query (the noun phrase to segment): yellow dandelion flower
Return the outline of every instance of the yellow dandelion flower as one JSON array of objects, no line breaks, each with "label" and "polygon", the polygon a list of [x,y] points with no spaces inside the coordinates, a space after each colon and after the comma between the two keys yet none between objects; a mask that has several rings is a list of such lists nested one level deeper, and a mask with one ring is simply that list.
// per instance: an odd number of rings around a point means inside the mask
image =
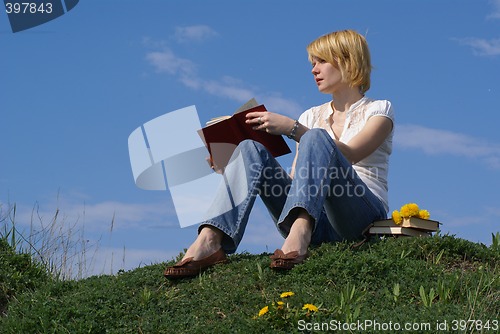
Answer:
[{"label": "yellow dandelion flower", "polygon": [[429,211],[425,210],[420,210],[418,216],[419,218],[424,219],[428,219],[430,218],[430,214]]},{"label": "yellow dandelion flower", "polygon": [[400,224],[401,224],[403,219],[402,218],[401,213],[400,215],[399,211],[395,210],[392,213],[392,218],[395,223],[399,225]]},{"label": "yellow dandelion flower", "polygon": [[418,216],[420,211],[419,206],[415,203],[409,203],[408,206],[410,213],[410,217]]},{"label": "yellow dandelion flower", "polygon": [[304,304],[303,308],[301,309],[306,310],[307,310],[311,312],[317,312],[318,310],[318,309],[315,305],[311,304]]},{"label": "yellow dandelion flower", "polygon": [[290,297],[294,295],[294,292],[283,292],[280,296],[281,298],[285,298]]},{"label": "yellow dandelion flower", "polygon": [[410,203],[403,205],[400,210],[400,215],[404,218],[408,218],[414,216],[418,216],[419,210],[419,208],[417,204],[413,203]]},{"label": "yellow dandelion flower", "polygon": [[264,307],[259,311],[258,315],[259,317],[264,315],[269,312],[269,308],[270,307],[266,306]]},{"label": "yellow dandelion flower", "polygon": [[279,310],[283,309],[285,303],[282,301],[278,301],[277,304],[278,305],[277,308]]},{"label": "yellow dandelion flower", "polygon": [[402,206],[400,210],[400,215],[402,218],[406,218],[410,217],[410,210],[407,204],[406,204]]}]

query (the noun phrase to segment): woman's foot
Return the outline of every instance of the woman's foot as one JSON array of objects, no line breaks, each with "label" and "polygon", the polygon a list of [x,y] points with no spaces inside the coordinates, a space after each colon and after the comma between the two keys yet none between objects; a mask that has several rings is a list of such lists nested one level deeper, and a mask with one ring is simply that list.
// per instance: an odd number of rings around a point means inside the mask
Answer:
[{"label": "woman's foot", "polygon": [[197,276],[202,272],[212,266],[216,264],[223,263],[227,262],[227,258],[225,253],[221,248],[219,250],[205,258],[196,261],[191,258],[187,258],[179,262],[172,266],[167,267],[164,272],[164,277],[171,279],[177,279],[182,278],[193,277]]},{"label": "woman's foot", "polygon": [[193,260],[198,260],[203,259],[219,250],[221,246],[223,234],[220,230],[214,227],[207,225],[202,228],[197,238],[194,242],[188,249],[185,254],[182,260],[189,258],[193,258]]},{"label": "woman's foot", "polygon": [[288,270],[293,268],[297,264],[301,263],[308,257],[308,247],[310,243],[312,234],[312,219],[304,209],[300,211],[297,218],[291,227],[290,232],[285,241],[281,249],[276,250],[271,257],[272,261],[270,267],[276,269]]},{"label": "woman's foot", "polygon": [[307,219],[299,217],[294,223],[291,228],[290,232],[285,241],[281,249],[285,254],[293,251],[297,251],[301,255],[306,253],[311,240],[312,230],[311,223]]},{"label": "woman's foot", "polygon": [[288,270],[292,269],[295,265],[300,264],[310,255],[306,252],[304,255],[299,255],[297,251],[293,251],[285,254],[282,250],[278,249],[270,256],[271,260],[270,268],[278,270]]},{"label": "woman's foot", "polygon": [[221,248],[222,235],[221,231],[210,226],[205,226],[200,232],[196,240],[189,248],[181,261],[172,266],[167,267],[164,272],[164,277],[172,279],[183,278],[196,276],[208,268],[216,264],[228,262],[225,252]]}]

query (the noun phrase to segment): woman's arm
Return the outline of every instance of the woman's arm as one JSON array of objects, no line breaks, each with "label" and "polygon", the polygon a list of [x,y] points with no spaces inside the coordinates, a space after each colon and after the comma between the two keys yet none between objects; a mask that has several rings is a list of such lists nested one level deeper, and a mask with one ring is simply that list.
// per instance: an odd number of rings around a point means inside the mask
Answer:
[{"label": "woman's arm", "polygon": [[[254,130],[258,130],[267,132],[271,134],[278,135],[290,135],[295,124],[295,120],[287,116],[282,115],[270,112],[251,112],[246,115],[247,118],[246,123],[252,125]],[[309,129],[307,127],[299,123],[297,128],[295,132],[294,140],[298,142],[300,141],[300,137]]]},{"label": "woman's arm", "polygon": [[[253,112],[246,115],[247,119],[246,123],[253,125],[254,130],[266,131],[266,132],[277,135],[290,135],[295,125],[295,120],[289,117],[269,112]],[[296,162],[298,153],[299,142],[301,137],[308,129],[307,127],[299,123],[295,131],[294,139],[297,143],[296,148],[296,153],[292,165],[290,173],[292,179],[294,175]]]},{"label": "woman's arm", "polygon": [[344,156],[353,164],[354,164],[365,158],[374,152],[385,140],[392,130],[393,126],[393,121],[389,118],[381,116],[371,116],[361,131],[346,144],[334,139],[337,146]]},{"label": "woman's arm", "polygon": [[[367,122],[361,131],[346,144],[334,139],[337,146],[344,156],[353,164],[354,164],[365,158],[375,151],[385,140],[392,130],[393,124],[391,119],[383,116],[372,116]],[[277,135],[289,135],[294,125],[295,121],[289,117],[270,112],[252,112],[247,115],[247,123],[252,124],[254,129],[264,131]],[[310,129],[302,124],[299,124],[295,134],[294,140],[299,143],[302,135]],[[291,176],[293,176],[296,157],[292,166]]]}]

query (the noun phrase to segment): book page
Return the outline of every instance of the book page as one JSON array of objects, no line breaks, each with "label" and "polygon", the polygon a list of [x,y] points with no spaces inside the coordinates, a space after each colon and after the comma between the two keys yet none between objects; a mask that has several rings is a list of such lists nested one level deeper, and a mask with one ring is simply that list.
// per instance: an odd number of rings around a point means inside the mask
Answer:
[{"label": "book page", "polygon": [[231,118],[231,116],[221,116],[213,118],[206,122],[206,126],[210,126],[211,125],[227,119]]},{"label": "book page", "polygon": [[245,111],[247,110],[255,107],[258,106],[258,103],[255,98],[253,98],[251,99],[237,109],[234,113],[234,114]]},{"label": "book page", "polygon": [[[233,114],[233,115],[248,110],[257,106],[258,104],[255,98],[252,98],[244,104],[237,109]],[[213,124],[215,124],[221,121],[231,118],[233,116],[223,115],[225,116],[221,116],[213,118],[206,122],[205,126],[209,126]]]}]

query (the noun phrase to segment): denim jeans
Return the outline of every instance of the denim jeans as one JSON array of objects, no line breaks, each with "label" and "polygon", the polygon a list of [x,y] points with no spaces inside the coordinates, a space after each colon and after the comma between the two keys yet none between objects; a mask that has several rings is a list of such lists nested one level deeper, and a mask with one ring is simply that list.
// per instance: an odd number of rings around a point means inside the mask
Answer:
[{"label": "denim jeans", "polygon": [[[387,214],[381,201],[370,190],[359,177],[325,130],[321,129],[310,129],[301,138],[293,180],[262,144],[251,140],[242,141],[232,155],[239,157],[239,162],[228,165],[224,174],[227,187],[218,188],[212,212],[224,212],[217,215],[208,215],[209,218],[200,225],[200,229],[205,225],[214,226],[224,233],[222,247],[227,254],[235,252],[243,236],[256,196],[260,196],[282,236],[286,238],[297,215],[297,208],[305,209],[313,219],[313,230],[311,244],[315,245],[325,242],[333,242],[359,239],[364,231],[373,221],[386,218]],[[244,189],[244,193],[239,196],[240,200],[222,211],[217,197],[228,196],[222,193],[236,189]]]}]

